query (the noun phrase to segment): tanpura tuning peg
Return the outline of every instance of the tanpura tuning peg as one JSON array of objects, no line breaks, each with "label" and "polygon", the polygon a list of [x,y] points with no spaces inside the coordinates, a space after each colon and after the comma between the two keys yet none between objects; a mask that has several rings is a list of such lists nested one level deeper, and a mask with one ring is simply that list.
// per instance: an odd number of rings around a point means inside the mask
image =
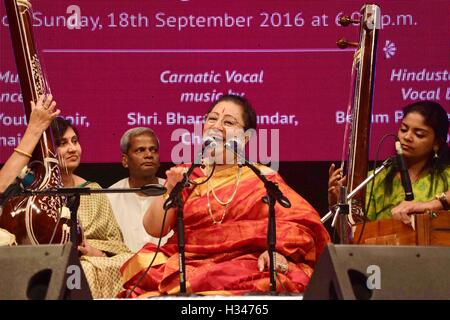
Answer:
[{"label": "tanpura tuning peg", "polygon": [[337,46],[341,49],[345,49],[349,47],[353,47],[357,48],[358,47],[358,43],[354,42],[347,41],[345,38],[342,38],[337,41]]},{"label": "tanpura tuning peg", "polygon": [[339,18],[339,23],[340,25],[345,27],[351,24],[358,24],[361,22],[358,20],[351,19],[349,16],[343,16]]}]

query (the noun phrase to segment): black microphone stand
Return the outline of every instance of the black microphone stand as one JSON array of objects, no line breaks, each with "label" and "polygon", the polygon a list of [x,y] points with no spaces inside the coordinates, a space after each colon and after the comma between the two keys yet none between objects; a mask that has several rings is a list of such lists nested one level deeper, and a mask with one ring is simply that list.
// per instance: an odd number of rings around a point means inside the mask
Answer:
[{"label": "black microphone stand", "polygon": [[69,208],[70,212],[71,226],[70,241],[72,242],[72,246],[75,247],[78,243],[78,235],[81,233],[78,227],[77,214],[80,203],[80,194],[72,194],[74,195],[69,195],[67,201],[67,207]]},{"label": "black microphone stand", "polygon": [[183,175],[183,179],[176,184],[170,193],[168,197],[163,206],[166,211],[171,208],[176,208],[177,216],[177,231],[179,255],[179,267],[180,289],[180,295],[185,297],[186,293],[186,283],[185,260],[185,244],[183,212],[183,203],[181,193],[183,189],[189,185],[189,178],[195,168],[202,166],[201,161],[203,152],[200,152],[196,160],[187,171]]},{"label": "black microphone stand", "polygon": [[51,188],[39,190],[23,189],[18,193],[9,197],[5,201],[10,198],[24,196],[28,197],[33,196],[68,196],[68,207],[70,211],[71,225],[71,229],[70,240],[75,247],[78,242],[78,227],[77,212],[80,202],[80,195],[90,195],[96,193],[136,193],[141,192],[148,196],[158,196],[163,194],[166,192],[166,188],[158,184],[150,184],[137,188],[126,188],[104,189],[92,189],[88,187],[62,188]]},{"label": "black microphone stand", "polygon": [[18,194],[13,197],[22,196],[30,196],[43,195],[50,196],[77,195],[89,195],[99,193],[143,193],[148,196],[158,196],[163,194],[166,192],[166,188],[158,184],[148,184],[138,188],[130,188],[98,189],[86,187],[80,187],[68,188],[64,187],[60,188],[50,188],[38,190],[24,189]]},{"label": "black microphone stand", "polygon": [[250,168],[263,183],[266,190],[266,195],[261,200],[269,206],[268,225],[267,240],[268,246],[269,262],[270,284],[270,294],[276,294],[275,267],[275,261],[274,256],[276,244],[276,230],[275,207],[276,201],[282,206],[286,208],[290,208],[291,204],[287,197],[284,196],[277,184],[267,179],[256,166],[247,160],[244,155],[237,151],[226,142],[225,147],[233,152],[238,158],[239,167],[240,166],[244,165]]},{"label": "black microphone stand", "polygon": [[335,218],[333,220],[332,226],[334,227],[337,217],[339,220],[339,224],[338,228],[339,232],[339,239],[341,244],[350,244],[350,236],[349,238],[350,229],[347,222],[348,220],[348,215],[350,212],[350,206],[347,200],[347,187],[341,185],[340,190],[340,197],[335,214]]}]

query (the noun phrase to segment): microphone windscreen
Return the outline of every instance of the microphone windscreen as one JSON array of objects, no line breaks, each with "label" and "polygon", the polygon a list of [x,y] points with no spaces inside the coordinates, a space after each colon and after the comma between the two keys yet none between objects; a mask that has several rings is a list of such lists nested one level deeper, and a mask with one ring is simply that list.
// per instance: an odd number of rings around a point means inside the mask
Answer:
[{"label": "microphone windscreen", "polygon": [[26,188],[30,186],[34,182],[35,178],[34,174],[30,171],[24,176],[21,183],[24,188]]},{"label": "microphone windscreen", "polygon": [[395,147],[397,154],[402,155],[403,155],[403,149],[402,149],[400,141],[397,139],[395,143]]},{"label": "microphone windscreen", "polygon": [[205,136],[204,138],[203,136],[203,148],[210,147],[215,148],[216,144],[217,144],[215,139],[213,137],[209,136]]},{"label": "microphone windscreen", "polygon": [[167,189],[163,186],[159,184],[148,184],[141,187],[141,192],[147,196],[157,196],[165,194],[167,191]]},{"label": "microphone windscreen", "polygon": [[242,143],[240,139],[236,138],[232,138],[228,140],[226,144],[226,147],[231,149],[235,151],[236,152],[241,151],[242,147]]}]

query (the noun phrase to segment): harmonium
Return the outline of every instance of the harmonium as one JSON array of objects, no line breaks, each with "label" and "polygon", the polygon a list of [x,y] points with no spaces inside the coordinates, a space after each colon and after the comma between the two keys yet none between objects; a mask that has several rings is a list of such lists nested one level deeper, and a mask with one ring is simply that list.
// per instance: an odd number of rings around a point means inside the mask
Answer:
[{"label": "harmonium", "polygon": [[409,245],[432,246],[450,246],[450,211],[426,211],[428,212],[413,215],[413,217],[411,225],[407,225],[398,220],[390,219],[380,220],[357,224],[353,226],[353,237],[352,244],[395,245]]}]

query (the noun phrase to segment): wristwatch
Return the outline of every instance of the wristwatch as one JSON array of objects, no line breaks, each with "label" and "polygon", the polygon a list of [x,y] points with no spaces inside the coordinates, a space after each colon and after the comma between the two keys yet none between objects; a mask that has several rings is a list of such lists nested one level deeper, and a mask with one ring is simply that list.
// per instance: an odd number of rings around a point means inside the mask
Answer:
[{"label": "wristwatch", "polygon": [[441,192],[443,193],[437,194],[435,198],[440,201],[442,205],[444,210],[450,210],[450,204],[448,202],[447,197],[445,192]]}]

